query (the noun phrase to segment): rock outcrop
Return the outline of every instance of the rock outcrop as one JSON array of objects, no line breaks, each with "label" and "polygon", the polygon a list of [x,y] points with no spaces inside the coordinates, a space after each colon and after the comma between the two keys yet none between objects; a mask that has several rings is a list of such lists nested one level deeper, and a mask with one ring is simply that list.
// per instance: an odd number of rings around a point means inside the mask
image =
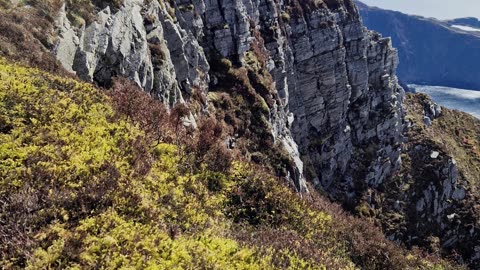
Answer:
[{"label": "rock outcrop", "polygon": [[153,1],[148,5],[144,5],[143,1],[126,1],[124,6],[113,15],[108,7],[98,13],[96,21],[80,29],[73,29],[65,14],[64,6],[58,20],[60,40],[55,51],[58,58],[67,70],[72,70],[81,78],[88,81],[94,81],[103,85],[108,85],[114,76],[128,76],[148,92],[170,104],[184,101],[180,90],[190,94],[194,86],[205,90],[208,79],[208,64],[202,49],[195,40],[183,29],[173,22],[173,18],[159,2]]},{"label": "rock outcrop", "polygon": [[396,52],[391,46],[390,40],[382,38],[364,28],[357,14],[348,14],[343,8],[334,13],[323,14],[319,12],[291,22],[292,35],[291,40],[294,59],[289,81],[289,89],[291,93],[290,107],[296,116],[294,127],[295,138],[301,147],[301,151],[313,166],[316,176],[314,182],[336,198],[354,199],[365,185],[376,187],[399,166],[399,160],[403,114],[402,110],[403,90],[398,84],[395,73],[397,63]]},{"label": "rock outcrop", "polygon": [[[385,233],[391,240],[400,241],[411,247],[416,246],[424,247],[433,252],[450,256],[455,255],[458,260],[477,270],[480,265],[480,234],[478,222],[478,213],[476,205],[478,201],[476,193],[478,178],[478,165],[475,161],[478,157],[475,145],[470,145],[468,133],[477,134],[480,122],[470,115],[440,107],[423,94],[409,94],[405,103],[407,113],[405,135],[408,139],[403,148],[403,163],[400,171],[385,182],[384,189],[380,192],[372,190],[366,200],[372,210],[370,214],[381,220]],[[463,122],[465,132],[452,124]]]}]

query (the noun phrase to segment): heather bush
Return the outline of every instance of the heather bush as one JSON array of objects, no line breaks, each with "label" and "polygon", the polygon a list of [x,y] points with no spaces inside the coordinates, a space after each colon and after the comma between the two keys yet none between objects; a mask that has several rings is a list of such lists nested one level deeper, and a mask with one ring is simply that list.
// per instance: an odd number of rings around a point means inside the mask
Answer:
[{"label": "heather bush", "polygon": [[195,163],[198,168],[205,166],[207,170],[216,172],[225,173],[229,171],[232,161],[232,155],[226,147],[226,144],[222,141],[223,137],[223,125],[214,118],[208,118],[203,120],[200,124],[198,132],[198,137],[195,150]]},{"label": "heather bush", "polygon": [[172,135],[167,132],[169,131],[168,120],[169,116],[165,107],[162,103],[148,96],[138,85],[126,78],[118,77],[120,78],[114,78],[112,87],[108,92],[109,96],[110,96],[118,118],[126,117],[126,120],[134,123],[148,135],[150,140],[157,143],[168,140],[168,137]]}]

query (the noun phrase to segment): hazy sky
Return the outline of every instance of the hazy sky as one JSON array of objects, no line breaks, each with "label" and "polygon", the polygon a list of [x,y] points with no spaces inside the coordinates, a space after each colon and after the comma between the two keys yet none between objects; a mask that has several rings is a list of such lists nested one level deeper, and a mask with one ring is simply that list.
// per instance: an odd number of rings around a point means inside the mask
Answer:
[{"label": "hazy sky", "polygon": [[371,6],[375,6],[386,9],[397,10],[409,14],[414,14],[429,17],[434,17],[440,19],[448,19],[464,17],[475,17],[480,18],[480,0],[359,0],[362,2]]}]

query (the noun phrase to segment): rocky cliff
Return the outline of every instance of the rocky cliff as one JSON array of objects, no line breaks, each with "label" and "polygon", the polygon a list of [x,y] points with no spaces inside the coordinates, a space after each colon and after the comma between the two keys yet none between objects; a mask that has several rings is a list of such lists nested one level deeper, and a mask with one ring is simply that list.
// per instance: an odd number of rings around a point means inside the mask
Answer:
[{"label": "rocky cliff", "polygon": [[374,210],[369,214],[376,215],[382,221],[384,229],[390,239],[404,242],[409,246],[424,246],[437,253],[451,256],[470,265],[474,269],[479,268],[479,241],[478,182],[480,174],[478,146],[480,142],[478,136],[480,121],[468,114],[443,108],[433,103],[428,96],[421,94],[408,94],[405,102],[407,127],[405,135],[408,139],[404,145],[402,169],[385,183],[385,187],[382,192],[373,192],[370,197],[370,204]]},{"label": "rocky cliff", "polygon": [[309,176],[315,184],[336,198],[355,199],[356,191],[366,186],[377,186],[398,167],[401,139],[403,90],[397,83],[395,72],[398,57],[389,40],[380,37],[363,26],[355,6],[349,1],[341,4],[333,1],[320,2],[232,1],[213,2],[203,1],[184,2],[128,1],[116,13],[107,8],[98,13],[95,22],[78,28],[72,27],[64,10],[57,21],[60,33],[60,39],[55,49],[55,53],[66,69],[76,73],[79,77],[107,85],[113,76],[128,76],[148,92],[170,104],[190,99],[194,90],[205,94],[219,84],[218,73],[213,66],[217,58],[227,59],[236,68],[251,68],[251,61],[263,61],[259,68],[271,78],[265,85],[273,90],[260,98],[267,100],[268,112],[265,116],[274,141],[280,141],[294,159],[297,168],[291,172],[299,189],[306,189],[298,148],[309,165]]}]

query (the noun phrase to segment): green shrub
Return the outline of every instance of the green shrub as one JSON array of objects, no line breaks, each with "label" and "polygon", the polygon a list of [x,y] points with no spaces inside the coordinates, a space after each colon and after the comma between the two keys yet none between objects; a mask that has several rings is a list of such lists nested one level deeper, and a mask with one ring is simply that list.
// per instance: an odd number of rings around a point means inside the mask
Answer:
[{"label": "green shrub", "polygon": [[287,23],[290,22],[291,18],[289,14],[287,12],[283,11],[282,11],[280,15],[280,16],[282,20],[282,21]]},{"label": "green shrub", "polygon": [[189,236],[181,236],[172,238],[163,227],[152,224],[143,224],[126,219],[111,209],[95,217],[85,219],[79,222],[78,226],[67,230],[65,224],[56,224],[49,227],[38,235],[38,239],[50,239],[52,244],[47,248],[39,248],[35,250],[32,257],[29,261],[27,269],[57,268],[96,269],[100,268],[111,269],[125,268],[146,269],[271,269],[268,258],[259,258],[254,249],[240,247],[235,241],[210,232]]}]

